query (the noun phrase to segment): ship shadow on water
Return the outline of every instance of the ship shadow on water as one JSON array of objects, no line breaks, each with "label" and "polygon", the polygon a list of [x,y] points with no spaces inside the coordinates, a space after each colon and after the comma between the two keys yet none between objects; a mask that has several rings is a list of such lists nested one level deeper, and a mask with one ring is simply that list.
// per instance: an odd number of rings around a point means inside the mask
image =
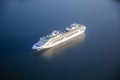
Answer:
[{"label": "ship shadow on water", "polygon": [[79,44],[83,42],[86,36],[85,33],[83,33],[73,38],[58,45],[48,49],[38,51],[34,54],[37,56],[41,56],[47,58],[51,58],[59,54],[68,49],[76,44],[78,44],[79,42]]}]

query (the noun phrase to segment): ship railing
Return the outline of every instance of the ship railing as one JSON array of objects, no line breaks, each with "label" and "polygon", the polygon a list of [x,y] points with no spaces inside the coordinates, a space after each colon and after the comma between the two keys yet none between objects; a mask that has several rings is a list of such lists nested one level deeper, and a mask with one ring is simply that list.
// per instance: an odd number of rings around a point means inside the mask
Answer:
[{"label": "ship railing", "polygon": [[70,27],[66,27],[65,31],[66,29],[66,31],[70,31],[77,28],[77,27],[81,26],[81,24],[73,23],[75,24],[71,24]]},{"label": "ship railing", "polygon": [[45,42],[49,40],[48,39],[45,35],[44,37],[41,37],[39,41]]},{"label": "ship railing", "polygon": [[39,41],[34,45],[38,47],[39,47],[45,44],[45,42]]}]

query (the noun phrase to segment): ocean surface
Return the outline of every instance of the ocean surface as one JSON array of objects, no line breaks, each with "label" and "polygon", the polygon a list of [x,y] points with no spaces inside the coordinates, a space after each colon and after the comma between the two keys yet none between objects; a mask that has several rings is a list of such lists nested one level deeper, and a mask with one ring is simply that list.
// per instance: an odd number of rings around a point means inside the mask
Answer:
[{"label": "ocean surface", "polygon": [[[0,0],[0,80],[120,80],[120,0]],[[33,44],[37,42],[39,38],[46,35],[50,33],[54,30],[64,29],[64,28],[69,26],[73,23],[80,23],[86,25],[87,28],[85,33],[76,37],[69,41],[55,47],[42,51],[37,51],[32,49]]]}]

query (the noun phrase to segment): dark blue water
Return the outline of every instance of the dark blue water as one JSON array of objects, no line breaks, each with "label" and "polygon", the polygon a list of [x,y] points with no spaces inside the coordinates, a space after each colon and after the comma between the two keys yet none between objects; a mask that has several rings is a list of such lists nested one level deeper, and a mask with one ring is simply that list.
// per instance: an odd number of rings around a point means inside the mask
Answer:
[{"label": "dark blue water", "polygon": [[[120,0],[0,0],[0,79],[3,80],[120,80]],[[86,32],[80,38],[78,37],[71,41],[55,47],[45,51],[38,52],[32,49],[33,44],[38,41],[40,37],[50,33],[56,29],[62,29],[75,22],[85,24],[87,28]]]}]

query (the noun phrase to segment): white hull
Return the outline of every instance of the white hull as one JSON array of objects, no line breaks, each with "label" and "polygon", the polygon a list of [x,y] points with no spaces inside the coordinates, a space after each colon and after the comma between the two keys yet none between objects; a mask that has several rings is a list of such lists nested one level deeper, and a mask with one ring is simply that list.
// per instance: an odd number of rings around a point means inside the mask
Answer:
[{"label": "white hull", "polygon": [[46,44],[49,44],[47,43],[43,46],[38,49],[38,50],[50,48],[60,44],[64,42],[77,36],[85,32],[85,30],[82,31],[78,30],[80,31],[72,35],[61,40],[56,42],[56,43],[51,44],[47,46]]},{"label": "white hull", "polygon": [[81,44],[84,40],[86,35],[84,34],[86,33],[83,33],[79,35],[74,37],[75,38],[71,38],[71,39],[66,41],[61,44],[57,45],[54,47],[48,49],[43,52],[42,56],[44,56],[46,58],[51,58],[58,55],[59,54],[65,50],[70,48],[71,47],[76,45],[74,44],[78,44],[81,45]]}]

